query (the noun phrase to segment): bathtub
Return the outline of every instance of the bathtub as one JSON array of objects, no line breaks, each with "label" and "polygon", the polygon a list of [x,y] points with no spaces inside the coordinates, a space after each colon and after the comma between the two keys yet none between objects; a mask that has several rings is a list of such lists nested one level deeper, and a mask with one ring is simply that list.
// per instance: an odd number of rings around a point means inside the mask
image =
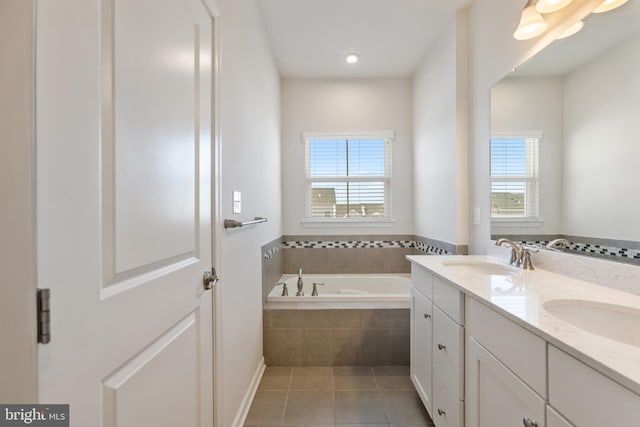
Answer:
[{"label": "bathtub", "polygon": [[[283,286],[276,286],[268,295],[266,308],[273,309],[308,309],[353,308],[357,309],[374,308],[410,308],[410,274],[343,274],[339,275],[325,274],[303,274],[304,296],[296,297],[298,275],[283,275],[279,281],[287,283],[289,296],[281,296]],[[311,296],[313,282],[325,284],[317,287],[319,296]]]}]

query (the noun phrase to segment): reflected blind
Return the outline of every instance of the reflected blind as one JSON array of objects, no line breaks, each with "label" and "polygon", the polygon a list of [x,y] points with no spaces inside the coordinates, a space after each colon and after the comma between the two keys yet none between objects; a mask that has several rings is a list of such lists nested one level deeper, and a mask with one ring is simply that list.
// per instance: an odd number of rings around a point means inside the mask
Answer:
[{"label": "reflected blind", "polygon": [[391,217],[390,194],[391,170],[391,137],[383,135],[379,137],[374,135],[365,137],[305,137],[306,203],[306,218],[361,218],[387,218]]},{"label": "reflected blind", "polygon": [[540,137],[502,137],[491,139],[491,212],[492,218],[522,218],[533,219],[538,217],[539,183],[538,147]]}]

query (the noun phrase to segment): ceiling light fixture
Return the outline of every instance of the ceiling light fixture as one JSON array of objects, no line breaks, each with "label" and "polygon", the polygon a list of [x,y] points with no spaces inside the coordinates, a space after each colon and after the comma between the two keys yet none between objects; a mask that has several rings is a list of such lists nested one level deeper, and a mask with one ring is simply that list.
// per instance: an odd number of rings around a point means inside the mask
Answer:
[{"label": "ceiling light fixture", "polygon": [[520,22],[513,36],[518,40],[527,40],[536,37],[541,34],[546,30],[548,25],[544,20],[541,14],[536,9],[537,0],[528,0],[522,12]]},{"label": "ceiling light fixture", "polygon": [[575,34],[580,31],[583,27],[584,26],[584,22],[582,21],[578,21],[573,25],[566,30],[561,35],[557,37],[558,40],[561,39],[567,38]]},{"label": "ceiling light fixture", "polygon": [[541,13],[551,13],[559,10],[565,7],[570,4],[574,0],[539,0],[536,5],[536,10]]},{"label": "ceiling light fixture", "polygon": [[602,4],[595,9],[594,8],[593,13],[601,13],[609,11],[621,6],[627,2],[629,0],[606,0],[602,2]]},{"label": "ceiling light fixture", "polygon": [[350,53],[345,56],[346,63],[353,64],[359,61],[359,55],[356,53]]}]

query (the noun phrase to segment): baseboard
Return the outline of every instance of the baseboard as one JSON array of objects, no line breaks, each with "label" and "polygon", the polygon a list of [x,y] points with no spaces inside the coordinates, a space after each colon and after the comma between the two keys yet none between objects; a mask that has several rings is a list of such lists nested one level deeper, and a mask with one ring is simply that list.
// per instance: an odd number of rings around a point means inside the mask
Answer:
[{"label": "baseboard", "polygon": [[263,356],[257,366],[250,384],[247,390],[232,424],[232,427],[243,427],[253,400],[266,367],[265,360]]}]

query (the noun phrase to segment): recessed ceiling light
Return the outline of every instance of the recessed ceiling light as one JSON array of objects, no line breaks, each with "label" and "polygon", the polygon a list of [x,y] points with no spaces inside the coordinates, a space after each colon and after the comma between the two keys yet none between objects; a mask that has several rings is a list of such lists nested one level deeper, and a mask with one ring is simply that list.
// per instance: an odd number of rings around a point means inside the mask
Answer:
[{"label": "recessed ceiling light", "polygon": [[359,61],[359,55],[356,53],[350,53],[345,56],[345,59],[348,63],[353,64]]}]

